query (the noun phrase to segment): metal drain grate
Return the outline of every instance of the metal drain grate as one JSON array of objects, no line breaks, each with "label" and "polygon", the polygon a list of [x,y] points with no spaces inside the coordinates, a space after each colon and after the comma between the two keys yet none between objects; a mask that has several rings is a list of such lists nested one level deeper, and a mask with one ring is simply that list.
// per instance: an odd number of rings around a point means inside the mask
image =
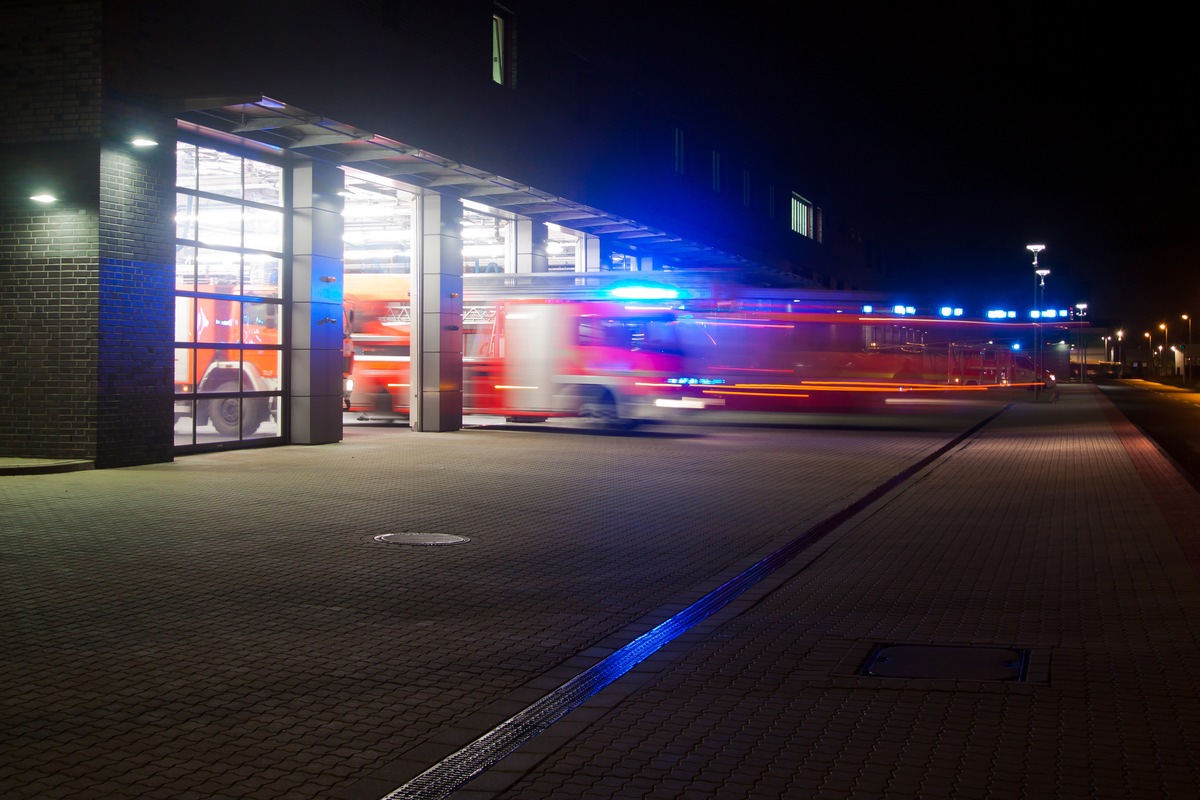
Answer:
[{"label": "metal drain grate", "polygon": [[405,532],[384,534],[373,537],[375,541],[409,545],[426,546],[449,545],[471,542],[469,538],[462,536],[437,533],[429,533]]},{"label": "metal drain grate", "polygon": [[968,680],[1021,682],[1025,680],[1029,664],[1029,650],[1020,649],[939,645],[879,644],[875,646],[858,672],[861,676],[887,678]]}]

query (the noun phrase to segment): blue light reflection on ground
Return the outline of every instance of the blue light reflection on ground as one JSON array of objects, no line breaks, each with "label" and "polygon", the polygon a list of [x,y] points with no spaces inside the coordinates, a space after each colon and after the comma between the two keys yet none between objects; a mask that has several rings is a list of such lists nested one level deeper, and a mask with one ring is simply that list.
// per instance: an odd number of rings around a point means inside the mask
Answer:
[{"label": "blue light reflection on ground", "polygon": [[387,795],[381,800],[441,800],[539,734],[635,667],[658,650],[727,605],[751,587],[956,446],[984,427],[1006,410],[1006,406],[869,492],[852,504],[828,517],[678,613],[631,641],[596,664],[563,684],[498,726]]}]

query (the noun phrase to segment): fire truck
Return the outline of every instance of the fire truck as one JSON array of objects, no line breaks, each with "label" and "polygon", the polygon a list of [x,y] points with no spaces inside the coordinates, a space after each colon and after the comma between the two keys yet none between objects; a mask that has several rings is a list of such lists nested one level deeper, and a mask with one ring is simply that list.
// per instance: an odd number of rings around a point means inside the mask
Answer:
[{"label": "fire truck", "polygon": [[902,393],[967,392],[1009,390],[1038,393],[1055,386],[1051,375],[1036,375],[1032,359],[1009,346],[987,341],[978,344],[964,337],[978,338],[982,331],[963,324],[924,319],[896,320],[837,313],[717,312],[693,316],[693,362],[690,392],[724,402],[728,409],[782,411],[875,407]]},{"label": "fire truck", "polygon": [[[642,422],[670,419],[682,408],[703,406],[703,399],[684,399],[680,384],[672,380],[683,371],[685,359],[676,312],[669,308],[599,299],[507,299],[463,307],[463,413],[502,416],[513,422],[543,422],[550,418],[577,417],[607,429],[631,428]],[[347,280],[347,318],[352,320],[344,407],[362,420],[407,418],[410,406],[410,325],[408,300],[369,301],[364,293],[353,293]]]},{"label": "fire truck", "polygon": [[[277,393],[280,387],[279,305],[239,299],[196,297],[194,301],[194,316],[191,320],[185,315],[177,315],[177,341],[188,342],[192,339],[189,325],[194,323],[197,345],[178,350],[175,362],[175,421],[196,414],[196,428],[210,423],[222,436],[250,436],[278,412],[276,396],[244,396],[249,392]],[[185,394],[196,399],[182,399]]]}]

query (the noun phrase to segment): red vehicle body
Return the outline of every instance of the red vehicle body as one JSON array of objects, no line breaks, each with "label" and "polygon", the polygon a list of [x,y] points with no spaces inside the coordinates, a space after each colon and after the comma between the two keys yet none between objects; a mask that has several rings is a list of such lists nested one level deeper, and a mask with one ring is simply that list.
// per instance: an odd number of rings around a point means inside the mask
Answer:
[{"label": "red vehicle body", "polygon": [[1054,384],[1050,375],[1036,376],[1031,358],[1007,346],[958,338],[981,335],[961,322],[954,324],[939,320],[866,317],[851,314],[768,312],[716,312],[692,317],[688,349],[692,355],[689,392],[720,400],[731,409],[782,411],[880,406],[889,397],[912,392],[961,392],[1008,389],[1037,392]]},{"label": "red vehicle body", "polygon": [[[210,422],[223,436],[253,435],[263,423],[277,413],[277,398],[265,396],[238,397],[238,393],[277,392],[280,387],[281,353],[277,305],[252,301],[199,297],[191,301],[193,314],[177,314],[177,326],[195,325],[197,347],[177,350],[175,364],[175,421],[194,414],[197,428]],[[177,332],[177,341],[192,341],[191,330],[185,327]],[[195,400],[183,400],[182,395],[196,395]]]},{"label": "red vehicle body", "polygon": [[[671,418],[680,404],[698,406],[702,401],[684,399],[680,385],[670,380],[683,372],[685,360],[675,311],[605,300],[509,299],[482,306],[466,306],[463,316],[463,411],[467,414],[497,415],[517,422],[539,422],[554,417],[581,417],[609,427],[629,427],[641,422]],[[411,403],[408,299],[382,302],[351,293],[348,280],[347,317],[353,319],[349,336],[352,355],[345,407],[363,419],[407,418]]]}]

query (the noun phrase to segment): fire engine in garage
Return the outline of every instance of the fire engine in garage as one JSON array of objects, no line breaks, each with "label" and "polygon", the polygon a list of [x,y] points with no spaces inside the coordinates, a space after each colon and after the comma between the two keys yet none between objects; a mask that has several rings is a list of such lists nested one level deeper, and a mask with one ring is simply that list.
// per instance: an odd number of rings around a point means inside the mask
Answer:
[{"label": "fire engine in garage", "polygon": [[[241,299],[198,297],[187,302],[194,303],[194,315],[176,314],[177,325],[184,326],[195,320],[197,345],[177,351],[175,363],[175,421],[194,414],[196,428],[210,423],[222,436],[252,436],[267,419],[278,418],[277,394],[279,389],[281,353],[277,304],[257,302],[250,296]],[[177,341],[190,341],[190,331],[177,331]]]},{"label": "fire engine in garage", "polygon": [[[607,428],[630,428],[642,422],[669,419],[685,407],[703,407],[706,398],[684,398],[681,385],[671,380],[684,371],[685,360],[677,312],[669,307],[614,299],[509,298],[478,305],[463,306],[463,413],[502,416],[512,422],[542,422],[554,417],[578,417]],[[348,366],[344,407],[362,420],[407,418],[410,406],[410,301],[395,278],[360,281],[347,274]]]}]

